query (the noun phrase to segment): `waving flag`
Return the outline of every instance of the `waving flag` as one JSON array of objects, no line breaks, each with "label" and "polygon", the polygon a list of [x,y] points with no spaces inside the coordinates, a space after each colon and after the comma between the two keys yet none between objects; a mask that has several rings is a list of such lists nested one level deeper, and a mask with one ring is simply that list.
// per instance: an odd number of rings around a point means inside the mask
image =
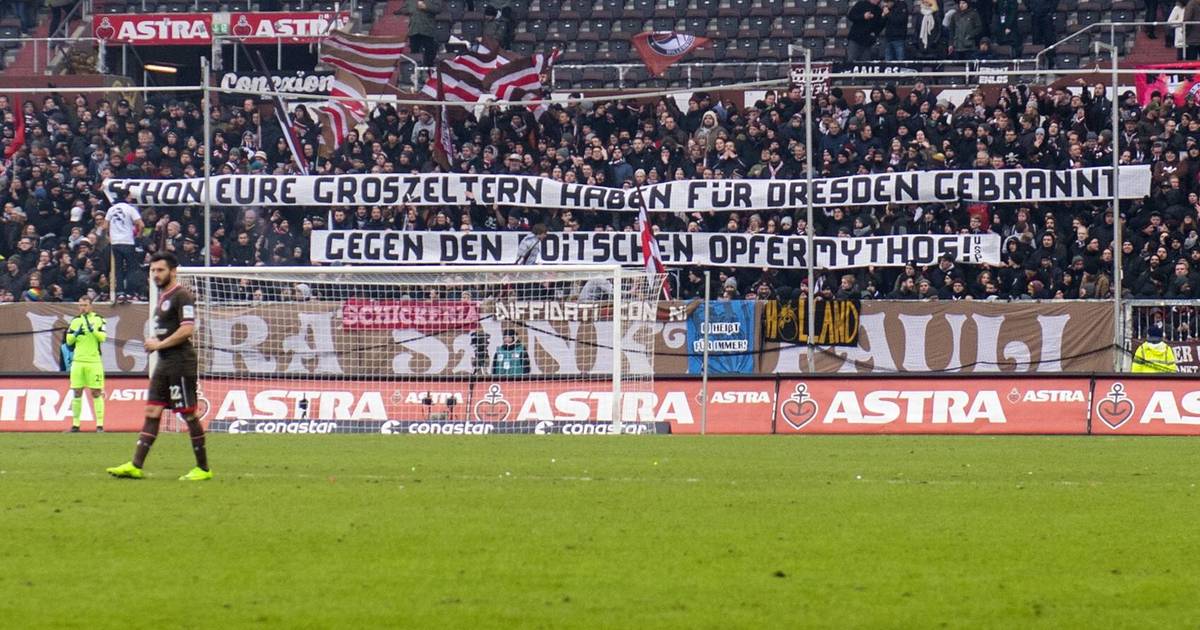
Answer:
[{"label": "waving flag", "polygon": [[[646,271],[649,285],[654,286],[656,279],[660,283],[664,298],[671,299],[670,290],[666,280],[666,269],[661,257],[661,253],[651,227],[646,210],[643,196],[643,201],[640,205],[639,212],[639,226],[644,266]],[[641,197],[640,187],[638,196]]]},{"label": "waving flag", "polygon": [[335,31],[321,42],[320,62],[351,74],[361,81],[388,85],[402,55],[408,51],[408,45],[401,37],[375,37],[358,35],[339,30]]},{"label": "waving flag", "polygon": [[318,111],[322,124],[322,154],[327,155],[341,146],[350,130],[357,124],[362,122],[367,118],[366,91],[364,85],[355,75],[340,69],[335,76],[330,95],[340,100],[330,100],[319,106]]},{"label": "waving flag", "polygon": [[421,91],[431,98],[438,98],[439,89],[438,84],[440,80],[443,85],[444,98],[439,100],[459,101],[474,104],[483,95],[488,93],[484,88],[484,79],[493,71],[509,62],[509,58],[494,41],[484,40],[474,50],[445,61],[440,65],[437,75],[428,79]]},{"label": "waving flag", "polygon": [[[521,58],[504,65],[489,73],[483,82],[484,89],[501,101],[540,101],[543,88],[540,76],[549,69],[560,54],[559,49],[555,49],[548,55],[539,53],[529,57]],[[535,105],[530,105],[530,109],[538,119],[549,108],[540,102]]]},{"label": "waving flag", "polygon": [[661,76],[666,69],[695,49],[706,45],[710,40],[704,37],[672,32],[647,32],[634,35],[631,40],[634,47],[638,52],[650,72],[654,76]]}]

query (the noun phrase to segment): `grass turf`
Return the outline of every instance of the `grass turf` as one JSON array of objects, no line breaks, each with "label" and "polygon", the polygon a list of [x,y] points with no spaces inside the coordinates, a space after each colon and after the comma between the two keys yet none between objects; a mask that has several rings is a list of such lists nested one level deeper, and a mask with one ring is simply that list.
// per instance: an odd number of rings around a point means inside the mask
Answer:
[{"label": "grass turf", "polygon": [[1200,575],[1195,559],[1197,517],[1195,440],[1040,437],[556,437],[212,436],[209,447],[217,480],[199,484],[174,481],[192,465],[184,435],[163,436],[150,456],[147,481],[109,480],[101,469],[128,459],[133,435],[6,435],[0,436],[0,594],[0,617],[9,628],[652,627],[998,627],[1046,626],[1171,627],[1196,623]]}]

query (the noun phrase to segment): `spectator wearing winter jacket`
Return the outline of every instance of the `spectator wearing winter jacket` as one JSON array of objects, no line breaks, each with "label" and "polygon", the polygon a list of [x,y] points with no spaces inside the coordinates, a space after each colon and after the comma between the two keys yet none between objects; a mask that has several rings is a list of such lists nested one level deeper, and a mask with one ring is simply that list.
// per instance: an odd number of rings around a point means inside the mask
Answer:
[{"label": "spectator wearing winter jacket", "polygon": [[975,54],[978,41],[983,32],[981,17],[968,0],[958,0],[958,10],[952,17],[950,22],[951,38],[951,45],[948,52],[955,58],[964,59],[972,58]]},{"label": "spectator wearing winter jacket", "polygon": [[880,0],[858,0],[852,7],[848,15],[850,26],[848,37],[848,44],[847,59],[852,62],[869,60],[869,55],[877,40],[877,36],[884,26],[884,22]]},{"label": "spectator wearing winter jacket", "polygon": [[882,11],[884,25],[882,31],[882,42],[885,61],[904,61],[906,57],[906,48],[909,24],[909,12],[907,2],[903,0],[884,0]]}]

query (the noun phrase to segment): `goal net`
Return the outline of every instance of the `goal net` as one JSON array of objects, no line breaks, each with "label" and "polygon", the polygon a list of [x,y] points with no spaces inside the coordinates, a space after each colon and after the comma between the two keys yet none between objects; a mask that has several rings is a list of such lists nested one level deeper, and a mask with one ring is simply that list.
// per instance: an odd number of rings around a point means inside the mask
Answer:
[{"label": "goal net", "polygon": [[179,281],[196,295],[201,407],[210,430],[237,432],[352,432],[472,434],[505,433],[647,433],[665,430],[654,422],[656,398],[653,387],[655,347],[661,279],[617,267],[443,267],[329,267],[179,268]]}]

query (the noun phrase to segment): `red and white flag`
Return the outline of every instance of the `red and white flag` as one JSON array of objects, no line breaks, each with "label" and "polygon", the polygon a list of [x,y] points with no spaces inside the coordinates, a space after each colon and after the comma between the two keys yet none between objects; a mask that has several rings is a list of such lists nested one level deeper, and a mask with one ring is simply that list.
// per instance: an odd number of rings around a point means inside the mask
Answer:
[{"label": "red and white flag", "polygon": [[[491,72],[508,63],[509,59],[494,41],[484,40],[473,50],[445,61],[439,67],[439,71],[427,80],[421,91],[424,95],[441,100],[456,101],[475,104],[482,95],[489,93],[484,88],[484,80]],[[439,97],[439,80],[443,84],[442,89],[445,97]]]},{"label": "red and white flag", "polygon": [[710,40],[704,37],[687,34],[670,32],[644,32],[633,36],[631,42],[640,55],[651,74],[656,77],[661,75],[670,66],[695,49],[706,45]]},{"label": "red and white flag", "polygon": [[529,101],[537,103],[528,106],[537,119],[548,110],[548,106],[541,103],[543,86],[541,76],[548,71],[560,54],[559,49],[553,49],[550,54],[537,53],[530,57],[526,57],[515,60],[491,72],[484,80],[484,89],[501,101]]},{"label": "red and white flag", "polygon": [[644,266],[650,286],[654,286],[655,282],[660,283],[664,298],[671,299],[669,286],[666,281],[666,269],[661,257],[661,253],[651,227],[645,207],[644,202],[639,209],[639,224]]},{"label": "red and white flag", "polygon": [[375,37],[359,35],[339,30],[335,31],[321,42],[320,62],[333,67],[350,73],[362,81],[386,85],[390,83],[398,62],[404,53],[408,52],[408,45],[401,37]]},{"label": "red and white flag", "polygon": [[366,90],[362,82],[354,75],[344,70],[340,70],[336,73],[330,95],[336,99],[328,101],[317,107],[322,126],[322,154],[327,155],[341,146],[350,130],[366,119],[368,110],[365,100]]}]

